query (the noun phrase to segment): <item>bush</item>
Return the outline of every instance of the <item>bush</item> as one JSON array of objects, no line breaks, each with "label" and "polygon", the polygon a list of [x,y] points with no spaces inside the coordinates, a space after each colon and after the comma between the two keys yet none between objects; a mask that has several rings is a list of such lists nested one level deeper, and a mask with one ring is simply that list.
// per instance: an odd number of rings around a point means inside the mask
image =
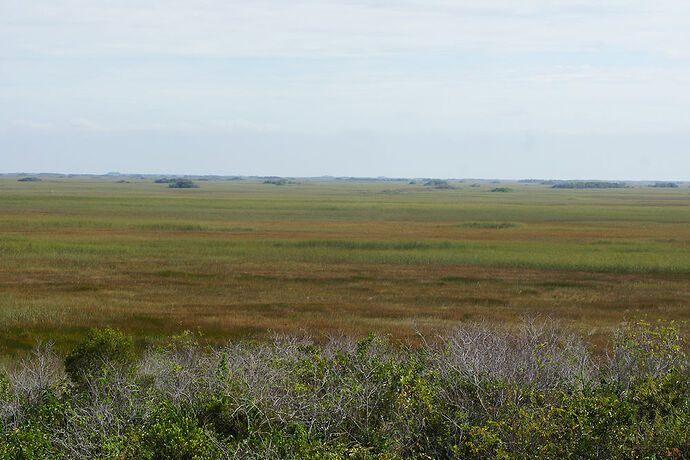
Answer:
[{"label": "bush", "polygon": [[41,179],[36,177],[25,177],[17,180],[19,181],[17,182],[36,182],[41,181]]},{"label": "bush", "polygon": [[65,359],[65,370],[75,384],[85,384],[89,379],[99,375],[110,365],[120,370],[133,363],[135,356],[133,338],[118,330],[109,328],[102,329],[91,329],[83,341],[72,350]]},{"label": "bush", "polygon": [[656,182],[655,184],[651,185],[650,186],[650,187],[657,188],[678,188],[678,184],[677,184],[673,182]]},{"label": "bush", "polygon": [[271,342],[232,342],[218,349],[205,348],[192,334],[183,334],[168,345],[152,347],[135,363],[130,338],[113,329],[93,330],[66,358],[67,371],[84,386],[61,385],[50,350],[45,347],[0,378],[0,458],[118,458],[165,459],[264,458],[328,459],[529,458],[685,458],[690,449],[690,374],[675,324],[632,321],[615,333],[609,360],[592,358],[580,337],[549,321],[525,321],[520,329],[504,330],[481,324],[463,326],[422,346],[405,346],[374,335],[364,339],[338,338],[319,345],[306,338],[283,337]]},{"label": "bush", "polygon": [[191,180],[189,179],[175,179],[169,183],[169,188],[199,188],[199,186]]},{"label": "bush", "polygon": [[608,375],[609,382],[613,384],[620,390],[627,390],[637,381],[643,380],[649,377],[658,377],[687,366],[687,358],[683,350],[685,345],[674,322],[664,323],[660,322],[652,323],[645,320],[637,320],[629,322],[614,332],[612,344],[613,348],[609,354]]},{"label": "bush", "polygon": [[132,458],[151,459],[207,460],[221,457],[212,440],[203,428],[199,426],[196,420],[167,403],[165,403],[154,411],[154,416],[140,434],[140,443],[132,454]]},{"label": "bush", "polygon": [[50,434],[35,426],[28,426],[5,433],[0,438],[0,458],[5,459],[35,459],[58,458],[56,450],[51,444]]},{"label": "bush", "polygon": [[433,179],[424,183],[424,186],[431,187],[437,189],[448,189],[452,188],[451,185],[445,180]]}]

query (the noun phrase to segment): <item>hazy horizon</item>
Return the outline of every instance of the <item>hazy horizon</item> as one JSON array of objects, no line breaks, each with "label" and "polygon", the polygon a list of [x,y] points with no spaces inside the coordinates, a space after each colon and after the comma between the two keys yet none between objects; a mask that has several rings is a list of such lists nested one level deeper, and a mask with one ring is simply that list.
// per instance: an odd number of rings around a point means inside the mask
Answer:
[{"label": "hazy horizon", "polygon": [[69,174],[154,171],[159,174],[319,177],[446,177],[680,181],[690,180],[690,3],[679,0],[653,2],[612,0],[604,4],[591,0],[554,1],[392,0],[201,1],[197,2],[116,0],[103,5],[81,0],[20,2],[0,1],[0,171],[52,171]]},{"label": "hazy horizon", "polygon": [[683,184],[690,183],[690,180],[670,180],[653,178],[649,179],[629,179],[612,177],[604,178],[589,178],[585,177],[575,178],[527,177],[506,178],[498,177],[467,177],[445,176],[341,176],[329,175],[309,176],[253,174],[249,175],[231,174],[195,174],[180,172],[170,172],[166,173],[156,172],[131,172],[109,171],[104,173],[96,172],[85,172],[81,173],[44,171],[14,171],[10,172],[0,172],[0,176],[21,176],[94,177],[169,177],[212,178],[216,177],[221,180],[229,178],[248,179],[261,179],[274,178],[314,180],[372,180],[391,181],[424,180],[475,181],[489,182],[494,181],[510,182],[541,181],[547,182],[551,181],[558,182],[584,182],[588,181],[603,182],[631,182],[635,183],[668,182]]}]

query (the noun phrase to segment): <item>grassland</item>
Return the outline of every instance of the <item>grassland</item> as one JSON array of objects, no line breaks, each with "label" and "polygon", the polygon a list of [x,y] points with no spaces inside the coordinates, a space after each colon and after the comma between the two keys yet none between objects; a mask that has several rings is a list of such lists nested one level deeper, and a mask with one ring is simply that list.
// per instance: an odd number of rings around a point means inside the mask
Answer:
[{"label": "grassland", "polygon": [[[593,343],[602,343],[612,328],[626,318],[643,316],[684,321],[690,319],[690,198],[688,187],[563,190],[537,184],[501,183],[513,190],[508,193],[489,193],[497,184],[451,182],[451,189],[436,189],[406,182],[297,180],[284,185],[264,184],[262,180],[200,180],[200,188],[175,190],[150,179],[85,177],[45,178],[39,182],[17,182],[17,177],[0,177],[0,346],[5,355],[33,346],[37,338],[54,338],[60,347],[70,347],[89,327],[111,325],[143,338],[200,329],[211,338],[234,336],[264,336],[270,331],[342,332],[359,335],[374,331],[403,338],[450,328],[459,321],[483,318],[502,324],[515,324],[527,313],[544,313],[589,333]],[[689,326],[680,325],[685,336]]]}]

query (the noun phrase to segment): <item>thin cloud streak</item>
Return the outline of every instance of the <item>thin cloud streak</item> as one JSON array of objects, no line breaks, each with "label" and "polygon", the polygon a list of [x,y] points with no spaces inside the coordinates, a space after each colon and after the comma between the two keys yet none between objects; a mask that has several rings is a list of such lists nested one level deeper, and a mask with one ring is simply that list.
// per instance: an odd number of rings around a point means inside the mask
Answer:
[{"label": "thin cloud streak", "polygon": [[423,2],[291,1],[210,1],[192,2],[158,1],[139,2],[115,1],[106,5],[82,0],[68,0],[60,3],[39,0],[31,2],[15,2],[5,7],[4,19],[0,20],[4,57],[34,56],[81,57],[170,55],[175,56],[240,57],[254,56],[313,57],[375,56],[460,52],[467,51],[502,54],[518,52],[563,51],[602,47],[659,53],[676,58],[687,57],[690,51],[686,21],[690,14],[690,4],[682,0],[653,2],[627,1],[602,3],[597,1],[563,2],[555,4],[551,1],[494,1],[489,8],[482,2],[428,0]]}]

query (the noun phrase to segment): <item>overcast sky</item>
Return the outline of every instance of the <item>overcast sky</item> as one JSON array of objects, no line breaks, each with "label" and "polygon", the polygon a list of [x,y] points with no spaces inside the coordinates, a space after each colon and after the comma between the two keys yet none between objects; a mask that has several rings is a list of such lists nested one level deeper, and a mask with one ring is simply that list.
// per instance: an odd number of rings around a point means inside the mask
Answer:
[{"label": "overcast sky", "polygon": [[0,0],[0,172],[136,173],[225,174],[299,176],[334,175],[412,177],[557,178],[690,180],[690,2],[686,0],[488,0],[130,0]]}]

